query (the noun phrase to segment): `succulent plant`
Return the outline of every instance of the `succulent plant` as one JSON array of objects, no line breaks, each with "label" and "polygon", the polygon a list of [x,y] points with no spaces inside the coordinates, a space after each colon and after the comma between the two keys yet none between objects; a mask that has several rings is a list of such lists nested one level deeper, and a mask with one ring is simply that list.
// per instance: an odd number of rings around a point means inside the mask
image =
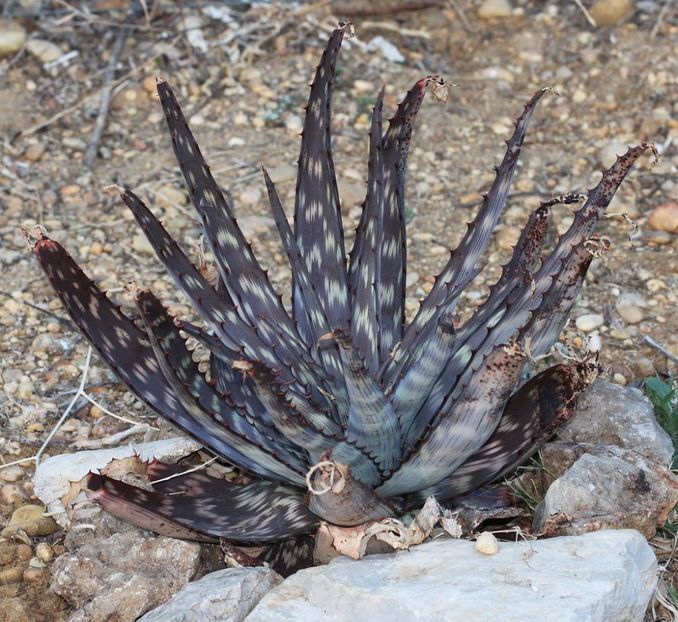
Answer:
[{"label": "succulent plant", "polygon": [[[456,320],[455,309],[462,292],[480,272],[480,261],[502,212],[531,117],[546,88],[536,92],[520,114],[493,183],[476,216],[409,325],[404,314],[406,261],[405,171],[414,120],[428,86],[440,89],[445,83],[435,75],[419,80],[403,99],[385,132],[382,128],[383,89],[378,96],[371,118],[366,197],[352,250],[347,260],[331,147],[330,114],[336,59],[348,26],[333,31],[312,83],[302,134],[293,228],[289,224],[272,180],[263,172],[273,215],[293,272],[291,313],[260,266],[237,223],[232,210],[206,164],[168,83],[157,84],[175,152],[219,274],[214,286],[191,261],[140,198],[127,188],[121,195],[179,289],[187,296],[207,328],[174,318],[150,291],[137,292],[138,318],[127,317],[80,269],[59,243],[40,235],[33,249],[69,314],[116,375],[144,402],[242,474],[231,482],[198,471],[175,477],[183,467],[155,462],[148,466],[149,480],[164,479],[145,490],[100,474],[89,475],[90,494],[110,513],[163,534],[198,540],[224,539],[240,544],[285,542],[314,533],[321,520],[346,527],[397,515],[420,504],[430,494],[444,504],[496,480],[529,458],[571,415],[578,396],[599,372],[594,360],[553,365],[525,382],[521,375],[530,359],[547,353],[560,334],[593,256],[605,251],[608,243],[593,232],[623,178],[648,145],[631,148],[610,167],[576,212],[572,224],[547,253],[544,249],[551,205],[581,198],[569,195],[545,202],[531,214],[511,257],[485,300],[463,324]],[[209,376],[199,369],[186,342],[190,336],[210,351]]]}]

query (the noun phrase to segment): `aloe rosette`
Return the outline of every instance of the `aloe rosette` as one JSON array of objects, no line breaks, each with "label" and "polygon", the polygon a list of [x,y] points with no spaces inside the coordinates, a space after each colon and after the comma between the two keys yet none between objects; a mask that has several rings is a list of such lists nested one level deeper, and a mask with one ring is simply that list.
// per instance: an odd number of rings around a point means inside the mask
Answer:
[{"label": "aloe rosette", "polygon": [[[58,243],[41,234],[33,249],[68,312],[102,358],[139,399],[242,473],[235,482],[195,472],[179,476],[181,466],[152,462],[148,467],[149,480],[164,479],[145,490],[97,473],[89,475],[90,494],[109,512],[162,534],[197,540],[225,539],[240,544],[278,543],[265,554],[285,557],[286,543],[303,550],[321,520],[346,527],[397,515],[422,503],[431,494],[444,504],[498,479],[529,458],[571,415],[577,398],[599,372],[595,361],[556,364],[520,384],[528,357],[546,354],[560,334],[593,256],[606,250],[607,243],[593,232],[623,178],[648,145],[631,148],[603,173],[601,181],[587,195],[568,229],[548,251],[544,250],[551,205],[574,200],[564,196],[544,203],[530,215],[509,261],[484,301],[465,322],[457,324],[453,316],[461,294],[480,272],[480,261],[504,207],[531,117],[546,89],[539,90],[525,105],[484,202],[409,325],[404,314],[406,262],[405,171],[413,123],[427,88],[444,84],[436,75],[417,81],[382,130],[383,91],[378,95],[371,119],[366,197],[352,250],[347,259],[331,147],[331,100],[336,60],[348,26],[333,31],[312,83],[302,134],[293,226],[289,225],[273,181],[263,172],[273,216],[293,273],[292,309],[288,311],[258,262],[237,223],[233,211],[206,164],[169,84],[159,80],[158,91],[178,161],[219,274],[215,286],[205,278],[140,198],[127,188],[121,195],[170,275],[201,317],[204,327],[174,318],[150,290],[137,292],[138,318],[129,318],[91,281]],[[209,377],[194,362],[186,337],[202,343],[210,352]]]}]

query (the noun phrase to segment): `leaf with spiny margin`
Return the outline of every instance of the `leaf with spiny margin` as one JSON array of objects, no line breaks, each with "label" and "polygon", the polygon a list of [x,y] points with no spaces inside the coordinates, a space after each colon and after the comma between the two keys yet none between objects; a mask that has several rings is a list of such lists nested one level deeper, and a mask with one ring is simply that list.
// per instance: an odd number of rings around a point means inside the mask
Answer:
[{"label": "leaf with spiny margin", "polygon": [[547,369],[532,378],[510,397],[496,430],[479,450],[472,455],[449,476],[433,486],[417,492],[407,500],[413,503],[422,502],[432,494],[441,502],[460,496],[485,484],[497,480],[527,460],[563,425],[571,418],[578,398],[601,371],[595,363],[571,363],[557,365]]},{"label": "leaf with spiny margin", "polygon": [[218,404],[203,405],[193,394],[182,376],[182,372],[172,366],[176,362],[163,339],[163,332],[155,333],[161,326],[157,321],[157,315],[145,314],[144,304],[140,303],[139,309],[145,322],[147,336],[161,371],[176,396],[189,415],[192,423],[210,431],[211,449],[218,443],[219,448],[215,452],[244,470],[275,481],[286,481],[298,484],[303,484],[304,462],[293,460],[281,450],[276,454],[266,448],[255,445],[240,432],[229,425],[236,418],[236,413],[230,410],[230,416],[223,411],[214,412]]},{"label": "leaf with spiny margin", "polygon": [[383,228],[384,196],[384,175],[381,149],[382,131],[382,115],[384,91],[382,87],[373,110],[371,123],[368,168],[367,195],[365,200],[350,259],[349,277],[352,300],[352,316],[351,329],[354,344],[363,359],[370,373],[375,376],[380,364],[379,321],[380,312],[377,267],[377,237],[383,241],[383,235],[376,230]]},{"label": "leaf with spiny margin", "polygon": [[402,464],[377,490],[381,495],[390,496],[413,492],[431,486],[448,476],[487,440],[497,427],[506,402],[518,379],[524,363],[524,355],[515,348],[501,345],[494,348],[469,378],[468,383],[458,388],[452,398],[448,400],[432,424],[418,441],[414,450]]},{"label": "leaf with spiny margin", "polygon": [[227,300],[219,296],[208,282],[190,261],[158,220],[138,196],[126,189],[122,194],[122,199],[132,212],[159,258],[163,263],[177,285],[191,301],[205,322],[207,322],[227,347],[233,350],[242,350],[246,357],[262,360],[279,369],[287,380],[299,382],[299,390],[303,393],[310,376],[313,386],[317,386],[320,382],[307,366],[302,365],[304,356],[295,351],[293,355],[284,347],[288,340],[278,341],[273,347],[263,341],[257,328],[244,322],[230,303],[227,292],[221,293]]},{"label": "leaf with spiny margin", "polygon": [[372,457],[383,473],[390,473],[399,465],[401,435],[395,409],[372,376],[368,372],[363,362],[353,346],[349,332],[334,331],[333,335],[339,346],[345,373],[347,390],[349,397],[349,411],[346,438]]},{"label": "leaf with spiny margin", "polygon": [[251,378],[255,394],[269,414],[278,430],[292,443],[308,451],[312,463],[320,461],[324,453],[331,451],[332,447],[341,439],[341,428],[335,423],[334,434],[327,434],[316,428],[295,409],[287,394],[284,384],[274,370],[257,361],[246,361],[241,363],[243,371]]},{"label": "leaf with spiny margin", "polygon": [[311,355],[328,371],[331,378],[327,378],[337,404],[338,423],[345,424],[345,414],[348,410],[346,390],[344,385],[343,370],[337,349],[333,347],[318,348],[318,339],[329,331],[329,323],[312,282],[302,255],[293,232],[288,222],[276,189],[265,168],[263,171],[272,213],[284,248],[289,260],[294,278],[298,303],[297,312],[303,314],[305,319],[299,323],[310,331],[306,338],[309,343]]},{"label": "leaf with spiny margin", "polygon": [[196,497],[184,495],[165,495],[135,487],[102,475],[91,475],[90,480],[93,491],[92,496],[107,511],[115,516],[122,503],[127,506],[123,519],[135,522],[134,508],[143,518],[149,514],[157,516],[212,537],[218,537],[242,543],[272,542],[311,533],[319,526],[318,518],[309,511],[304,500],[304,493],[291,487],[270,482],[258,481],[235,488],[226,487],[228,494],[205,497]]},{"label": "leaf with spiny margin", "polygon": [[[643,145],[631,149],[603,174],[601,181],[589,194],[587,201],[577,212],[571,226],[559,240],[554,249],[543,261],[539,269],[529,281],[521,279],[511,285],[499,289],[497,294],[490,294],[480,311],[473,316],[456,332],[454,352],[434,387],[413,419],[413,424],[405,438],[405,447],[414,447],[423,430],[431,423],[453,394],[455,386],[466,384],[479,363],[498,345],[505,343],[528,323],[535,312],[539,309],[553,282],[557,280],[580,245],[588,242],[585,232],[592,231],[619,186],[635,161],[648,149],[649,145]],[[529,332],[522,330],[523,344],[525,338],[536,339],[537,335],[534,329]]]},{"label": "leaf with spiny margin", "polygon": [[266,563],[268,567],[284,577],[287,577],[302,569],[312,567],[314,563],[315,537],[306,535],[275,543],[267,547],[258,557],[259,560]]},{"label": "leaf with spiny margin", "polygon": [[204,411],[211,413],[217,421],[222,422],[228,429],[245,438],[247,442],[260,447],[298,470],[303,470],[306,458],[303,451],[299,452],[295,447],[288,443],[275,427],[267,423],[267,413],[265,405],[249,400],[239,405],[230,394],[221,394],[209,383],[193,359],[180,332],[180,327],[159,300],[149,291],[142,291],[137,294],[137,303],[146,326],[152,331],[163,353],[166,362]]},{"label": "leaf with spiny margin", "polygon": [[554,279],[550,288],[544,297],[540,306],[534,313],[525,331],[525,341],[531,356],[535,358],[546,354],[557,340],[565,325],[570,312],[581,289],[588,268],[594,256],[601,255],[609,248],[609,242],[595,238],[589,238],[575,248],[564,264],[560,272]]},{"label": "leaf with spiny margin", "polygon": [[501,277],[491,287],[488,297],[456,334],[443,328],[447,323],[442,313],[450,313],[444,304],[439,306],[430,322],[436,322],[436,329],[421,342],[411,361],[404,357],[400,361],[402,368],[392,391],[393,401],[398,411],[403,431],[407,433],[405,444],[410,447],[420,435],[436,414],[446,395],[452,390],[460,372],[470,359],[472,345],[481,343],[486,331],[497,323],[497,318],[502,311],[499,306],[511,292],[529,282],[531,273],[536,269],[548,225],[548,213],[545,208],[538,208],[531,216],[514,249],[510,261],[503,267]]},{"label": "leaf with spiny margin", "polygon": [[437,307],[446,301],[446,308],[451,310],[456,303],[458,295],[451,301],[447,296],[460,283],[468,281],[490,240],[493,231],[506,203],[512,177],[516,168],[529,123],[537,103],[548,89],[539,89],[526,105],[523,112],[516,123],[515,131],[507,143],[506,153],[500,165],[496,170],[496,177],[474,221],[468,225],[467,231],[446,265],[436,279],[434,286],[422,303],[414,319],[407,328],[400,343],[394,352],[394,358],[383,375],[387,384],[393,376],[393,371],[401,358],[416,350],[418,345],[434,328],[429,321],[434,315]]},{"label": "leaf with spiny margin", "polygon": [[[168,382],[144,333],[110,301],[84,273],[65,250],[56,242],[44,237],[36,242],[34,251],[50,281],[61,299],[67,311],[83,333],[113,371],[131,391],[158,413],[172,422],[210,450],[248,471],[253,470],[254,464],[225,441],[223,432],[215,422],[204,417],[195,417],[176,395],[174,387]],[[267,474],[276,477],[281,476],[267,470]]]},{"label": "leaf with spiny margin", "polygon": [[[169,517],[158,512],[156,508],[147,502],[146,493],[143,489],[126,484],[97,473],[90,472],[87,478],[87,497],[99,503],[104,510],[113,516],[140,528],[145,529],[166,537],[202,542],[218,542],[217,538],[203,533],[188,526],[180,524]],[[110,485],[109,481],[119,485]]]},{"label": "leaf with spiny margin", "polygon": [[[204,235],[214,255],[221,280],[233,301],[240,316],[246,322],[256,324],[261,317],[268,318],[285,332],[295,334],[296,330],[277,293],[273,288],[238,225],[230,207],[209,169],[192,134],[175,96],[166,81],[158,81],[157,89],[166,118],[176,157],[188,187],[195,207],[201,219]],[[279,338],[262,330],[262,337],[270,345]]]},{"label": "leaf with spiny margin", "polygon": [[[331,150],[331,102],[337,56],[347,27],[340,27],[332,33],[317,69],[310,93],[303,127],[296,192],[294,222],[297,242],[306,264],[310,278],[322,304],[331,329],[348,327],[350,317],[348,287],[343,232],[338,192]],[[295,279],[293,283],[293,301],[294,317],[303,326],[304,317],[303,302]],[[304,334],[310,334],[310,327],[300,328]]]},{"label": "leaf with spiny margin", "polygon": [[398,107],[381,142],[381,151],[383,171],[383,206],[380,210],[377,228],[375,281],[377,289],[377,308],[379,327],[379,362],[384,363],[393,347],[402,337],[405,317],[404,308],[406,277],[406,257],[405,178],[409,148],[415,118],[419,110],[429,84],[445,84],[439,76],[428,76],[419,80],[408,92]]}]

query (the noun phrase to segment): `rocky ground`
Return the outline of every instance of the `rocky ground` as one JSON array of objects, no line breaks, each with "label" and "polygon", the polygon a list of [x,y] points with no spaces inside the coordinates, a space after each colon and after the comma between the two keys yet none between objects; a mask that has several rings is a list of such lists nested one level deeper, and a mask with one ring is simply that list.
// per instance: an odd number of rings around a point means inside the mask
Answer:
[{"label": "rocky ground", "polygon": [[[599,231],[612,240],[612,252],[595,261],[562,341],[576,357],[599,348],[606,378],[620,384],[639,383],[646,376],[675,370],[675,364],[646,340],[647,336],[678,357],[678,253],[678,61],[675,56],[678,22],[675,5],[661,1],[601,1],[592,13],[599,23],[595,29],[575,2],[491,2],[407,3],[418,10],[392,10],[398,3],[342,2],[207,10],[208,3],[161,3],[155,15],[139,18],[120,55],[108,123],[91,169],[83,161],[93,131],[106,70],[127,3],[114,1],[74,4],[22,1],[8,3],[0,31],[19,41],[27,33],[30,45],[0,59],[0,138],[3,147],[0,168],[0,315],[1,331],[0,461],[5,464],[34,456],[81,383],[88,346],[67,317],[25,245],[23,230],[38,224],[68,248],[84,269],[124,306],[132,302],[126,283],[151,287],[180,316],[191,312],[172,286],[110,184],[128,185],[144,196],[179,240],[200,256],[199,232],[175,164],[155,90],[155,75],[167,78],[175,89],[214,173],[232,196],[236,212],[279,291],[289,293],[289,275],[266,204],[259,166],[264,164],[277,182],[288,213],[292,214],[295,168],[306,87],[336,15],[350,15],[359,35],[341,52],[334,109],[334,152],[348,238],[357,223],[364,191],[368,117],[379,85],[386,85],[385,109],[392,111],[408,87],[423,75],[438,73],[455,83],[446,106],[427,97],[417,122],[408,175],[409,267],[407,310],[413,313],[489,187],[516,115],[537,87],[552,86],[559,93],[548,96],[537,110],[505,215],[488,257],[488,268],[464,296],[469,310],[481,299],[506,258],[529,212],[552,195],[585,190],[627,145],[652,139],[660,154],[659,162],[642,161],[624,184]],[[122,389],[95,355],[87,371],[86,388],[100,406],[81,400],[51,442],[45,456],[78,448],[105,447],[115,433],[120,440],[136,422],[154,425],[131,430],[129,440],[165,435],[169,428]],[[46,590],[51,559],[61,551],[63,534],[45,529],[22,542],[0,543],[0,595],[14,606],[0,610],[0,620],[56,620],[66,618],[66,604]],[[0,514],[7,520],[16,508],[35,502],[30,479],[34,464],[29,460],[0,469]],[[571,210],[559,206],[553,216],[559,232],[571,222]],[[106,409],[129,420],[112,419]]]}]

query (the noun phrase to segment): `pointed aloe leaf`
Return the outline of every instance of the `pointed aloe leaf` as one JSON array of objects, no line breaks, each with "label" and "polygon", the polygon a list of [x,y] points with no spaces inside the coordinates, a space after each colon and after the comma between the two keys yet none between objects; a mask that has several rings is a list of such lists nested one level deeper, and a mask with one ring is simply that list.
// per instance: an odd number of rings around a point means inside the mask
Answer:
[{"label": "pointed aloe leaf", "polygon": [[274,481],[286,481],[298,484],[303,483],[304,464],[290,455],[281,448],[277,451],[250,439],[244,434],[249,433],[253,439],[255,435],[252,429],[247,427],[244,418],[240,419],[235,411],[219,402],[218,396],[207,403],[201,402],[196,390],[195,378],[187,375],[187,360],[182,354],[178,365],[177,354],[171,348],[177,341],[167,342],[163,330],[168,326],[158,319],[157,313],[151,314],[141,301],[138,306],[144,319],[147,336],[161,372],[190,418],[190,423],[208,431],[210,435],[209,440],[212,446],[217,445],[216,453],[244,470]]},{"label": "pointed aloe leaf", "polygon": [[382,115],[384,91],[382,88],[373,110],[371,123],[368,168],[367,193],[351,256],[350,270],[349,274],[352,300],[352,317],[351,328],[354,343],[371,374],[375,375],[380,363],[380,336],[379,332],[381,309],[379,302],[380,290],[377,279],[377,239],[383,240],[384,188],[384,174],[381,148],[382,134]]},{"label": "pointed aloe leaf", "polygon": [[275,425],[282,435],[295,445],[308,451],[312,463],[318,462],[323,454],[331,451],[332,447],[341,439],[341,428],[335,423],[333,429],[333,434],[324,432],[322,428],[316,427],[299,412],[295,408],[288,396],[284,385],[275,371],[256,361],[241,361],[240,367],[252,380],[255,394],[269,414]]},{"label": "pointed aloe leaf", "polygon": [[[452,355],[431,391],[414,417],[412,425],[405,437],[405,447],[413,446],[422,433],[431,423],[459,384],[466,384],[480,362],[498,345],[505,343],[523,328],[521,346],[525,345],[525,336],[540,342],[539,331],[532,329],[528,332],[525,328],[532,317],[539,310],[553,283],[565,277],[567,265],[577,265],[577,260],[572,257],[580,253],[580,247],[589,243],[585,232],[593,230],[623,179],[637,159],[649,146],[641,145],[630,150],[605,172],[601,181],[589,194],[587,201],[576,214],[572,225],[559,241],[532,278],[527,280],[519,278],[494,291],[478,313],[473,316],[456,332]],[[566,285],[549,302],[550,308],[557,309],[558,297],[566,294]],[[548,329],[548,339],[553,339],[553,329]],[[548,341],[541,341],[541,349]]]},{"label": "pointed aloe leaf", "polygon": [[[312,83],[303,129],[296,191],[295,212],[295,233],[298,245],[304,258],[312,284],[317,292],[331,328],[346,328],[349,321],[349,302],[343,233],[338,192],[331,150],[331,102],[337,56],[347,27],[340,27],[331,34]],[[293,300],[294,316],[299,322],[304,320],[303,302],[295,279]]]},{"label": "pointed aloe leaf", "polygon": [[122,199],[131,210],[155,251],[178,286],[191,301],[202,317],[210,326],[227,347],[233,350],[244,349],[245,357],[260,359],[275,367],[280,368],[286,379],[299,382],[302,387],[310,382],[315,387],[321,382],[304,361],[307,357],[306,353],[295,350],[291,353],[288,344],[293,343],[291,339],[280,339],[271,346],[262,338],[261,325],[270,326],[274,324],[261,321],[251,325],[244,321],[229,302],[230,298],[227,292],[221,292],[220,296],[190,261],[158,220],[140,199],[133,192],[126,190],[122,195]]},{"label": "pointed aloe leaf", "polygon": [[[179,427],[215,453],[229,459],[238,457],[224,441],[219,429],[213,422],[194,418],[177,397],[172,386],[164,376],[145,334],[109,300],[106,296],[84,273],[65,250],[56,242],[44,237],[36,242],[34,251],[44,270],[70,316],[110,368],[131,391],[155,411]],[[234,459],[235,463],[248,470],[244,463]]]},{"label": "pointed aloe leaf", "polygon": [[404,309],[406,274],[406,254],[405,179],[408,153],[415,119],[429,85],[444,85],[444,81],[438,76],[426,76],[413,86],[399,105],[381,142],[381,150],[383,170],[383,205],[377,225],[376,264],[377,309],[379,325],[379,362],[386,360],[395,344],[401,340],[405,318]]},{"label": "pointed aloe leaf", "polygon": [[284,577],[290,576],[299,570],[314,566],[315,539],[313,536],[305,535],[275,543],[267,547],[258,557],[259,560],[266,563],[268,567]]},{"label": "pointed aloe leaf", "polygon": [[[159,81],[157,87],[161,103],[164,110],[176,157],[183,174],[195,207],[200,216],[205,237],[214,255],[222,282],[233,300],[242,319],[250,323],[256,323],[260,317],[266,317],[280,326],[281,330],[294,334],[294,327],[277,294],[270,283],[266,274],[257,261],[251,248],[238,225],[230,207],[209,169],[192,134],[175,96],[167,82]],[[275,342],[276,337],[264,333],[263,338],[270,344]]]},{"label": "pointed aloe leaf", "polygon": [[[295,468],[303,471],[305,464],[300,458],[304,453],[290,444],[269,421],[269,417],[265,405],[248,400],[243,404],[238,404],[230,394],[221,394],[210,384],[193,359],[174,319],[158,299],[149,291],[140,291],[137,296],[137,302],[146,326],[152,331],[166,362],[203,410],[212,413],[216,420],[222,422],[229,429],[245,438],[247,442],[259,446]],[[242,395],[236,388],[236,396]]]},{"label": "pointed aloe leaf", "polygon": [[294,275],[298,303],[297,312],[303,314],[305,320],[299,322],[300,329],[310,347],[311,354],[328,371],[331,378],[327,378],[328,387],[336,400],[337,422],[345,423],[343,415],[347,410],[347,399],[341,363],[336,347],[326,347],[318,349],[318,339],[329,332],[329,323],[315,288],[312,282],[301,252],[285,214],[274,184],[265,170],[263,170],[273,216]]},{"label": "pointed aloe leaf", "polygon": [[420,307],[412,323],[408,326],[394,355],[394,359],[384,376],[387,380],[392,377],[392,369],[396,367],[400,358],[415,350],[423,335],[434,329],[428,322],[434,315],[437,307],[447,300],[446,308],[451,310],[456,303],[460,289],[453,300],[448,300],[448,294],[461,283],[468,282],[468,278],[473,272],[489,242],[493,231],[506,203],[511,181],[516,168],[529,123],[537,103],[548,89],[541,89],[529,100],[517,122],[514,133],[507,143],[507,150],[501,164],[496,170],[496,177],[474,221],[470,223],[464,236],[442,271],[438,276],[432,289]]},{"label": "pointed aloe leaf", "polygon": [[349,412],[346,439],[371,456],[382,471],[386,473],[393,471],[399,464],[401,434],[395,409],[372,376],[368,372],[363,362],[354,348],[349,333],[335,331],[333,335],[339,345],[346,378],[346,383],[349,399]]},{"label": "pointed aloe leaf", "polygon": [[303,492],[276,483],[259,481],[234,488],[229,485],[227,494],[205,497],[196,497],[180,495],[166,495],[144,490],[102,475],[92,476],[93,498],[114,516],[124,502],[127,507],[124,518],[133,522],[135,516],[155,515],[192,530],[217,538],[224,538],[243,543],[271,542],[313,532],[318,526],[318,518],[309,511],[304,500]]},{"label": "pointed aloe leaf", "polygon": [[117,518],[141,528],[149,530],[164,536],[180,539],[205,542],[218,542],[217,538],[208,535],[173,520],[166,515],[161,513],[150,502],[147,491],[109,478],[104,475],[89,473],[87,480],[87,496],[101,505],[104,510]]},{"label": "pointed aloe leaf", "polygon": [[524,355],[515,349],[507,346],[497,346],[485,359],[470,377],[466,385],[458,388],[445,404],[433,423],[417,442],[414,449],[403,463],[376,491],[386,496],[400,495],[433,485],[449,475],[482,445],[496,429],[506,401],[518,380],[524,361]]},{"label": "pointed aloe leaf", "polygon": [[507,403],[498,427],[481,448],[467,459],[453,474],[431,487],[417,493],[415,499],[423,501],[432,494],[441,502],[460,496],[485,484],[499,479],[527,460],[563,425],[572,417],[578,398],[600,372],[600,368],[594,363],[557,364],[533,377],[514,394]]}]

